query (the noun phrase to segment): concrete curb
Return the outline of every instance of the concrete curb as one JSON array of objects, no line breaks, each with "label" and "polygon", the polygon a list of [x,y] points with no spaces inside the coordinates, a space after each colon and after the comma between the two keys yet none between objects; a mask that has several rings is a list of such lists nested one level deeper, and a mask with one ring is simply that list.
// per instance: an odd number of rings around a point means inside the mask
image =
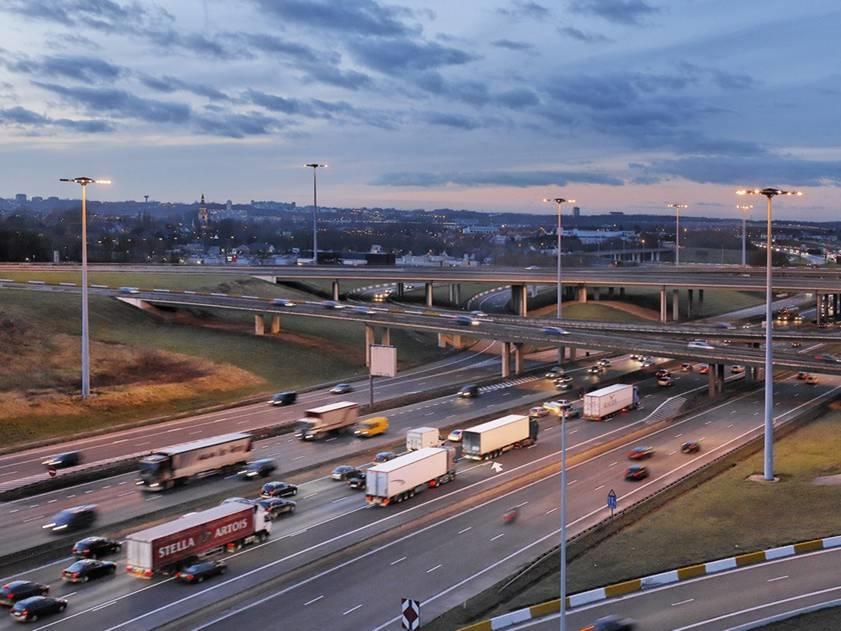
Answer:
[{"label": "concrete curb", "polygon": [[[841,535],[806,541],[679,568],[656,574],[617,583],[567,596],[567,608],[569,609],[661,586],[773,560],[834,548],[841,547]],[[559,598],[548,601],[459,628],[459,631],[495,631],[523,622],[559,612],[560,608]]]}]

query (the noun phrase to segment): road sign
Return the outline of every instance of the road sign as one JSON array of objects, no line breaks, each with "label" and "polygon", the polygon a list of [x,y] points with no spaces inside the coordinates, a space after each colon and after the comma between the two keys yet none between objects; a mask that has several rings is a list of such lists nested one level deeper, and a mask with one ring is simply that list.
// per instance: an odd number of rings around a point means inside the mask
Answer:
[{"label": "road sign", "polygon": [[406,598],[401,598],[402,629],[409,631],[414,631],[420,628],[420,601]]},{"label": "road sign", "polygon": [[617,497],[615,492],[612,488],[608,493],[607,500],[607,505],[611,512],[611,518],[617,506]]},{"label": "road sign", "polygon": [[502,471],[503,470],[503,466],[497,462],[492,463],[492,470],[497,473]]},{"label": "road sign", "polygon": [[53,467],[49,467],[48,469],[48,473],[50,477],[55,477],[57,473],[57,470]]}]

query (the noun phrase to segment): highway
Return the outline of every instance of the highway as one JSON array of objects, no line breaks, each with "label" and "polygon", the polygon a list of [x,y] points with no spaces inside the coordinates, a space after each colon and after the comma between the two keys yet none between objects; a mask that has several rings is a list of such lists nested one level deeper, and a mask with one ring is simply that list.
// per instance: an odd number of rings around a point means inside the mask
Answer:
[{"label": "highway", "polygon": [[[494,475],[486,463],[463,462],[458,480],[401,505],[384,509],[362,508],[361,498],[340,484],[317,479],[306,484],[299,497],[299,513],[279,522],[273,540],[259,548],[247,548],[229,560],[229,575],[199,588],[174,585],[165,579],[146,582],[123,575],[76,588],[58,586],[60,562],[23,574],[55,585],[55,593],[71,593],[68,613],[32,628],[92,629],[151,629],[193,609],[203,609],[200,619],[174,623],[173,628],[194,628],[203,622],[220,629],[231,620],[218,620],[226,611],[236,613],[236,620],[266,628],[337,629],[397,628],[393,621],[402,595],[421,598],[427,616],[458,603],[554,543],[557,531],[557,476],[545,466],[556,466],[560,439],[556,421],[544,421],[541,439],[535,447],[503,455],[504,472]],[[670,481],[756,432],[761,422],[761,393],[753,390],[664,429],[644,441],[656,449],[651,480],[636,484],[624,482],[625,453],[634,443],[624,444],[602,455],[570,468],[570,520],[573,533],[599,520],[604,514],[604,498],[608,488],[616,489],[621,506]],[[570,420],[570,440],[580,450],[592,432],[620,431],[653,411],[646,402],[646,409],[605,424]],[[791,379],[779,387],[780,415],[802,408],[831,389],[829,384],[810,389]],[[509,506],[523,503],[520,521],[506,529],[499,518]],[[699,456],[683,456],[677,447],[689,437],[702,441],[703,449]],[[219,610],[211,607],[224,596],[242,595]],[[347,546],[369,539],[363,551]],[[376,595],[370,592],[370,577],[376,577]],[[481,501],[475,496],[479,490],[490,493]],[[317,565],[316,561],[328,552],[335,554]],[[502,486],[511,479],[513,491]]]}]

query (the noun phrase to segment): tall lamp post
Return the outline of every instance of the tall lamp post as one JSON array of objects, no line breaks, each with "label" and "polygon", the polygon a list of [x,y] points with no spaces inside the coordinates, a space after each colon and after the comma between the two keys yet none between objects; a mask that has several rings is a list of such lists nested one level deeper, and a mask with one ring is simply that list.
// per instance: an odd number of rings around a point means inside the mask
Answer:
[{"label": "tall lamp post", "polygon": [[317,178],[316,173],[318,168],[326,168],[328,164],[313,163],[309,163],[304,166],[313,169],[313,264],[318,265],[317,252],[318,252],[317,245]]},{"label": "tall lamp post", "polygon": [[676,203],[667,203],[666,206],[675,210],[676,216],[675,250],[675,266],[679,265],[679,252],[680,244],[679,242],[680,226],[679,220],[680,216],[680,210],[688,208],[688,204]]},{"label": "tall lamp post", "polygon": [[740,204],[735,207],[742,212],[742,239],[741,264],[744,268],[747,266],[746,259],[746,219],[749,212],[754,206],[751,204]]},{"label": "tall lamp post", "polygon": [[772,188],[750,189],[737,191],[736,195],[761,195],[767,198],[766,270],[765,348],[764,423],[764,481],[774,481],[773,458],[773,371],[772,362],[773,358],[772,337],[773,320],[772,315],[772,199],[777,195],[794,196],[802,196],[802,191],[788,191]]},{"label": "tall lamp post", "polygon": [[82,373],[81,384],[81,397],[86,400],[90,395],[90,355],[88,303],[87,254],[87,248],[86,187],[91,184],[110,184],[111,180],[95,179],[88,177],[77,177],[75,178],[60,178],[60,182],[71,182],[81,186],[81,226],[82,248],[82,290],[81,321],[82,331],[81,358],[81,369]]},{"label": "tall lamp post", "polygon": [[560,320],[562,316],[562,219],[562,205],[565,203],[575,203],[575,199],[553,198],[545,198],[543,201],[547,203],[555,203],[557,208],[557,226],[556,230],[557,242],[557,274],[556,278],[557,288],[557,308],[556,317]]}]

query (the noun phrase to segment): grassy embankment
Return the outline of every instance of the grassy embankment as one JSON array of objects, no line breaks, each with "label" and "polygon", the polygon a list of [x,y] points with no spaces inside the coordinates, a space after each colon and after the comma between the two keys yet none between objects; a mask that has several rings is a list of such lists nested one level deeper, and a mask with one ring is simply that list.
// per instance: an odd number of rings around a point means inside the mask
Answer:
[{"label": "grassy embankment", "polygon": [[[1,289],[0,294],[0,414],[6,445],[62,434],[73,433],[234,400],[277,389],[294,388],[363,374],[363,334],[359,325],[284,316],[280,336],[253,336],[253,315],[234,312],[183,312],[175,322],[162,321],[108,297],[91,296],[92,384],[96,396],[85,404],[78,399],[79,369],[79,296],[36,291]],[[302,298],[304,294],[245,277],[190,274],[94,274],[90,282],[103,284],[222,291],[234,294]],[[394,332],[392,338],[404,368],[442,357],[431,338],[408,332]],[[58,276],[38,272],[31,277],[54,282],[78,282],[74,274]]]}]

